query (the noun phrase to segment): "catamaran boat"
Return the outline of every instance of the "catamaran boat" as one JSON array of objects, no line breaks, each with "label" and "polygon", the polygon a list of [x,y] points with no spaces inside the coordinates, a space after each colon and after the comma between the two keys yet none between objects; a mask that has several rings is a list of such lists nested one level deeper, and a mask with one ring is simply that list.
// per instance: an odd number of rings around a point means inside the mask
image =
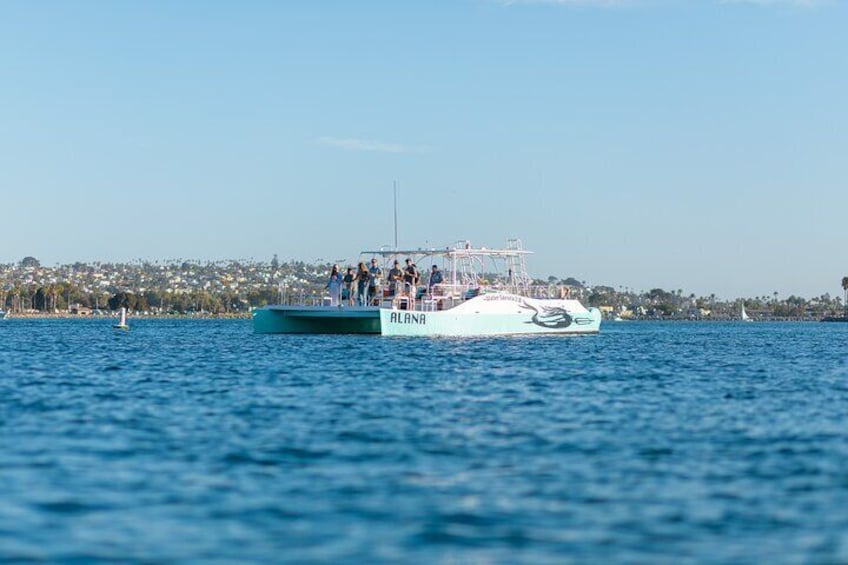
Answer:
[{"label": "catamaran boat", "polygon": [[391,336],[484,336],[526,334],[590,334],[599,332],[602,313],[596,308],[587,308],[569,295],[569,286],[534,285],[526,270],[525,260],[532,252],[524,250],[519,240],[510,240],[503,249],[475,248],[467,242],[459,242],[453,246],[440,249],[410,250],[384,249],[363,251],[361,255],[382,258],[384,276],[395,260],[412,259],[414,263],[426,266],[441,263],[441,282],[428,284],[429,268],[421,268],[422,280],[415,284],[396,282],[393,287],[384,284],[367,305],[349,306],[323,295],[311,300],[292,300],[254,310],[253,319],[255,333],[361,333]]}]

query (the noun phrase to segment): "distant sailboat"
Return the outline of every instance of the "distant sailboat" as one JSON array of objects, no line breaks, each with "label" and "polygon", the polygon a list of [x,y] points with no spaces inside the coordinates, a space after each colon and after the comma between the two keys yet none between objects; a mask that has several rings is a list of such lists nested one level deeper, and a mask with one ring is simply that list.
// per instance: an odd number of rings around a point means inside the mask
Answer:
[{"label": "distant sailboat", "polygon": [[745,309],[744,302],[741,307],[741,320],[747,322],[749,322],[754,321],[748,315]]},{"label": "distant sailboat", "polygon": [[125,307],[120,308],[120,319],[119,323],[113,326],[114,329],[128,331],[129,327],[127,324],[127,311]]}]

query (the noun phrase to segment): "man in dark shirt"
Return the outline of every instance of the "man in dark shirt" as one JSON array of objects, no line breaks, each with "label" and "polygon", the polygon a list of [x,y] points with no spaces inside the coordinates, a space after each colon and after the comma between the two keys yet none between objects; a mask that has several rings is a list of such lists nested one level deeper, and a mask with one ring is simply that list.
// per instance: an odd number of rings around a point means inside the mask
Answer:
[{"label": "man in dark shirt", "polygon": [[353,283],[355,279],[352,268],[348,267],[345,274],[343,278],[343,284],[342,299],[348,301],[348,304],[352,305],[354,303],[354,299],[355,291],[354,293]]},{"label": "man in dark shirt", "polygon": [[419,278],[419,273],[416,267],[412,262],[410,258],[407,258],[405,262],[406,266],[404,270],[404,276],[403,278],[404,282],[413,293],[414,297],[414,292],[415,286]]},{"label": "man in dark shirt", "polygon": [[437,288],[433,288],[443,283],[443,276],[437,265],[433,265],[431,271],[428,282],[428,293],[432,295],[434,292],[440,290]]},{"label": "man in dark shirt", "polygon": [[393,266],[390,270],[388,274],[390,295],[393,296],[397,293],[398,289],[403,281],[403,271],[401,270],[399,262],[395,259]]}]

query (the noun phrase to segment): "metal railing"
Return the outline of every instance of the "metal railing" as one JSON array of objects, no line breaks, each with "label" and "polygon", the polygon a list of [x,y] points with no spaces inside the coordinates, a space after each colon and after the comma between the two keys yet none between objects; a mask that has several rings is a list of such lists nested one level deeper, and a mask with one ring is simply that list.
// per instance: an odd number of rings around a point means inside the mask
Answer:
[{"label": "metal railing", "polygon": [[[390,283],[377,286],[375,294],[370,296],[366,288],[364,305],[413,310],[439,310],[451,308],[467,300],[482,294],[501,293],[515,294],[537,299],[560,299],[573,298],[570,287],[562,285],[458,284],[440,283],[429,287],[424,285],[414,285],[405,282],[394,284]],[[327,287],[314,284],[294,287],[280,286],[279,304],[289,306],[329,306],[332,301]],[[358,289],[355,284],[349,293],[347,288],[342,289],[341,302],[342,306],[353,306],[360,305],[357,297]]]}]

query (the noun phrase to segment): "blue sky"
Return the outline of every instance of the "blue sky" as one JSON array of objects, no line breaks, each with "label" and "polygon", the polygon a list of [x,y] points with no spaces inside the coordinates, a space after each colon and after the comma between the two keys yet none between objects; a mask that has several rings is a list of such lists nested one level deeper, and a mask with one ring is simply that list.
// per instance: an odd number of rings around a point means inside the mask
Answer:
[{"label": "blue sky", "polygon": [[400,183],[400,246],[446,245],[460,238],[491,247],[518,236],[537,253],[529,264],[534,275],[574,276],[592,283],[646,289],[658,286],[720,296],[841,293],[839,281],[848,271],[845,248],[848,202],[848,7],[841,1],[606,0],[540,1],[459,0],[422,2],[6,1],[0,4],[0,262],[13,262],[32,254],[47,264],[80,260],[279,258],[356,260],[358,250],[392,243],[392,181]]}]

